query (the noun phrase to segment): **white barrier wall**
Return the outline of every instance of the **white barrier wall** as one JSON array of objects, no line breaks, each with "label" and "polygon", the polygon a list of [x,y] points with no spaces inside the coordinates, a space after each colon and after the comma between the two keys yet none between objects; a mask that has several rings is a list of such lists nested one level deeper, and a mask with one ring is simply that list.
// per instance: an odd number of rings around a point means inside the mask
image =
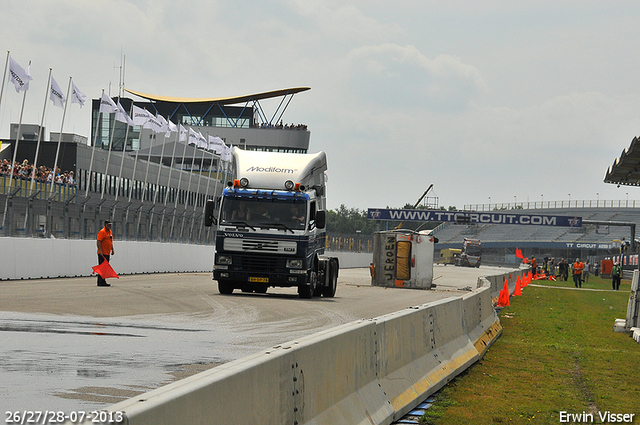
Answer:
[{"label": "white barrier wall", "polygon": [[[87,276],[92,275],[92,267],[98,263],[96,242],[92,240],[79,240],[0,237],[0,279],[24,279]],[[213,246],[152,242],[114,241],[115,254],[110,260],[115,271],[120,274],[150,273],[159,272],[207,272],[213,269]]]},{"label": "white barrier wall", "polygon": [[[92,272],[91,267],[97,265],[96,242],[92,240],[80,240],[0,237],[0,279],[27,279],[90,276]],[[114,241],[115,254],[111,259],[111,263],[117,274],[130,274],[164,272],[211,272],[213,267],[213,246],[152,242]],[[326,253],[339,259],[341,268],[369,267],[372,257],[372,253],[338,252]]]},{"label": "white barrier wall", "polygon": [[368,268],[373,260],[373,253],[364,253],[344,251],[325,251],[325,255],[331,257],[337,257],[339,260],[339,265],[341,269],[350,268]]},{"label": "white barrier wall", "polygon": [[[127,425],[188,423],[192,425],[213,423],[220,424],[363,425],[387,425],[399,418],[483,356],[488,348],[500,335],[501,327],[492,303],[492,285],[485,279],[486,285],[462,297],[453,297],[372,319],[353,322],[234,361],[111,406],[107,410],[124,412]],[[502,275],[496,282],[505,281]]]}]

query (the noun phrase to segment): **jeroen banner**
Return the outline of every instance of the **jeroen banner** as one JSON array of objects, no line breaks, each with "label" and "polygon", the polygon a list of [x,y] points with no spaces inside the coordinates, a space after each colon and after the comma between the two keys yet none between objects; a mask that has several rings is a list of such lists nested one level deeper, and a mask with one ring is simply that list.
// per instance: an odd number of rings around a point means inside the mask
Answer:
[{"label": "jeroen banner", "polygon": [[581,227],[582,223],[582,217],[529,214],[521,214],[494,212],[471,212],[436,210],[388,209],[378,209],[368,208],[368,218],[373,220],[396,221],[424,221],[484,224],[540,225],[547,226]]}]

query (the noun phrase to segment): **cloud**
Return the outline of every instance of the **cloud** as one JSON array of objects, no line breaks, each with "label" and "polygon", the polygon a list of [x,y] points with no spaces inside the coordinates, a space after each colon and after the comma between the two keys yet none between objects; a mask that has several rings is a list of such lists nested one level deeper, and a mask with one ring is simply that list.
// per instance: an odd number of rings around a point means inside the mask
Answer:
[{"label": "cloud", "polygon": [[477,69],[471,65],[463,63],[460,58],[443,54],[431,59],[422,54],[415,46],[409,45],[404,46],[389,43],[378,45],[364,46],[353,49],[346,58],[348,79],[346,83],[358,96],[358,102],[376,104],[382,107],[401,108],[405,110],[426,110],[444,112],[458,112],[468,108],[472,100],[487,90],[487,86]]}]

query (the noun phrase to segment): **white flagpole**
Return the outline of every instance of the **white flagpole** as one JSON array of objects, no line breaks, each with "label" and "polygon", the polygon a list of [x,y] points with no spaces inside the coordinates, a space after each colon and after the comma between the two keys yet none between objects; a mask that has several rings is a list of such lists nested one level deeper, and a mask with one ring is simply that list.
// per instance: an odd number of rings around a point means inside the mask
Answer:
[{"label": "white flagpole", "polygon": [[[198,181],[197,185],[198,189],[199,189],[201,182],[203,165],[205,153],[206,149],[203,148],[202,151],[201,164],[200,162]],[[194,211],[196,210],[197,206],[197,195],[196,197],[196,201],[194,204]]]},{"label": "white flagpole", "polygon": [[[147,157],[147,161],[145,175],[145,179],[141,198],[141,202],[144,203],[144,198],[146,193],[148,182],[149,163],[151,162],[150,158],[152,149],[151,142],[150,143],[149,152]],[[140,225],[141,219],[141,214],[138,215],[138,220],[136,230],[136,236],[139,232]]]},{"label": "white flagpole", "polygon": [[60,130],[58,143],[57,146],[56,154],[53,167],[53,174],[51,184],[51,194],[53,191],[58,162],[62,136],[63,131],[63,127],[67,109],[67,106],[69,102],[69,97],[71,86],[72,81],[72,77],[70,77],[68,86],[67,95],[65,102],[63,113]]},{"label": "white flagpole", "polygon": [[[104,178],[104,183],[102,184],[101,201],[104,197],[105,190],[107,182],[107,177],[109,168],[111,154],[116,123],[118,121],[116,120],[117,110],[114,116],[114,120],[111,132],[111,137],[110,137],[108,153],[107,159],[105,167]],[[119,104],[120,98],[118,95],[118,102]]]},{"label": "white flagpole", "polygon": [[[177,209],[177,205],[179,200],[179,194],[181,190],[181,182],[184,172],[183,168],[184,164],[184,159],[186,154],[186,150],[188,145],[188,135],[187,140],[183,143],[185,143],[183,150],[181,163],[181,167],[178,184],[178,190],[177,195],[175,199],[174,210]],[[174,224],[175,220],[175,210],[172,218],[171,229],[171,233],[173,233]],[[178,141],[180,134],[180,123],[178,126]],[[185,202],[185,212],[187,208],[187,199]],[[187,194],[187,198],[188,200],[188,192]],[[180,238],[182,235],[180,233]]]},{"label": "white flagpole", "polygon": [[[211,170],[213,163],[213,159],[217,156],[213,153],[211,153],[211,161],[209,169],[207,184],[207,186],[205,194],[205,206],[207,201],[210,186],[211,176]],[[217,188],[217,181],[216,179],[216,184],[214,190],[214,195]],[[207,229],[207,234],[209,233],[208,231],[210,228],[209,226]],[[200,228],[200,233],[202,229],[203,228]]]},{"label": "white flagpole", "polygon": [[[121,161],[118,178],[118,181],[116,189],[115,200],[116,201],[118,200],[119,190],[122,178],[122,174],[124,158],[125,157],[126,145],[130,126],[128,125],[125,133],[125,137],[123,145]],[[133,99],[131,103],[130,114],[129,114],[131,117],[133,110]],[[114,210],[115,212],[115,207]]]},{"label": "white flagpole", "polygon": [[[191,188],[191,184],[193,173],[194,161],[196,157],[197,153],[197,146],[198,145],[194,146],[194,152],[193,157],[191,160],[191,167],[189,177],[187,192],[189,193]],[[185,205],[185,207],[188,207],[188,201]]]},{"label": "white flagpole", "polygon": [[[160,191],[159,187],[161,172],[162,172],[163,160],[166,143],[165,144],[166,138],[166,132],[163,132],[162,147],[160,161],[157,175],[156,184],[153,200],[152,204],[155,205],[157,201],[158,194]],[[152,207],[150,217],[150,226],[152,225],[153,221],[154,212]],[[149,236],[149,240],[151,235],[151,229],[150,227]],[[161,234],[159,234],[157,239],[161,239]]]},{"label": "white flagpole", "polygon": [[9,59],[10,55],[10,51],[7,51],[7,55],[5,63],[4,71],[2,75],[2,82],[0,90],[0,107],[1,105],[3,96],[5,81],[7,68],[8,68]]},{"label": "white flagpole", "polygon": [[167,132],[163,133],[162,146],[161,154],[158,172],[157,174],[156,185],[156,190],[154,194],[153,202],[154,204],[156,203],[159,190],[158,190],[160,179],[161,172],[162,170],[164,153],[166,144],[165,145],[166,137],[166,133]]},{"label": "white flagpole", "polygon": [[52,68],[50,68],[46,92],[45,91],[45,96],[43,108],[38,136],[37,144],[33,166],[33,169],[31,178],[29,194],[31,195],[33,191],[34,184],[35,178],[37,171],[37,162],[42,135],[42,128],[44,123],[44,119],[45,115],[47,102],[49,95],[51,80]]},{"label": "white flagpole", "polygon": [[[135,161],[134,164],[132,182],[135,182],[136,176],[136,168],[137,168],[139,152],[141,148],[140,141],[140,135],[143,131],[143,127],[141,126],[140,130],[139,139],[138,138],[139,142],[138,148],[136,151]],[[129,203],[131,202],[133,190],[130,188],[128,201]],[[128,214],[128,209],[127,212]]]},{"label": "white flagpole", "polygon": [[[199,169],[199,173],[198,180],[196,188],[196,195],[194,201],[194,216],[198,206],[199,191],[202,175],[202,171],[204,159],[204,157],[206,149],[202,147],[202,154],[201,161]],[[192,220],[190,234],[194,234],[193,226],[195,225],[195,220]],[[200,235],[199,231],[197,235]],[[206,203],[206,199],[205,197],[205,201]]]},{"label": "white flagpole", "polygon": [[[179,140],[180,134],[180,129],[181,128],[177,127],[177,131],[176,140],[174,144],[169,172],[168,179],[169,185],[170,185],[173,166],[173,165],[175,158],[175,152],[177,144]],[[169,196],[166,196],[164,200],[164,204],[166,207]]]},{"label": "white flagpole", "polygon": [[[15,167],[16,157],[18,149],[19,142],[21,131],[21,126],[23,117],[23,113],[27,90],[25,90],[23,94],[23,98],[22,102],[20,115],[15,144],[11,169],[10,182],[9,187],[12,188],[12,183]],[[30,67],[31,60],[29,64]]]},{"label": "white flagpole", "polygon": [[[183,150],[182,156],[181,167],[181,172],[179,178],[178,185],[178,189],[180,192],[180,188],[182,177],[184,173],[183,167],[184,165],[184,159],[185,157],[188,144],[188,139],[184,142],[185,144]],[[176,196],[175,204],[175,208],[177,208],[177,204],[180,196]],[[185,210],[186,208],[186,201],[185,203]],[[180,128],[178,130],[180,133]]]},{"label": "white flagpole", "polygon": [[[136,153],[132,177],[132,182],[135,186],[136,176],[136,170],[138,162],[138,158],[140,149],[140,145],[139,145],[137,151],[136,149]],[[131,202],[132,194],[133,194],[133,190],[130,186],[128,202]]]},{"label": "white flagpole", "polygon": [[[164,206],[166,210],[167,203],[170,195],[171,189],[171,177],[175,155],[176,146],[180,136],[180,130],[179,126],[176,126],[177,132],[176,136],[176,140],[174,144],[170,164],[169,169],[167,189],[167,192],[164,199]],[[160,229],[160,236],[162,233],[164,222],[164,212],[163,214],[163,218],[161,222]],[[171,233],[168,238],[171,239]],[[175,214],[175,208],[174,210],[174,216]],[[179,187],[178,190],[179,192]]]},{"label": "white flagpole", "polygon": [[[100,130],[101,118],[103,114],[99,109],[99,113],[97,118],[93,146],[90,162],[90,165],[88,173],[85,184],[86,185],[85,198],[87,197],[91,181],[91,175],[94,159],[95,150],[97,142],[97,137]],[[102,93],[101,100],[104,95],[104,89],[102,89]]]},{"label": "white flagpole", "polygon": [[[23,116],[24,106],[26,98],[26,94],[28,90],[23,91],[23,97],[20,114],[19,122],[16,137],[11,168],[9,187],[10,192],[13,188],[12,183],[15,170],[16,157],[18,149],[20,135],[21,131],[21,127]],[[9,197],[7,197],[3,217],[3,228],[5,227],[8,208]],[[29,67],[31,63],[29,60]]]},{"label": "white flagpole", "polygon": [[[195,151],[194,152],[193,157],[191,160],[191,169],[189,175],[189,179],[187,191],[187,196],[185,202],[185,210],[189,209],[188,208],[188,204],[191,186],[191,184],[193,173],[193,166],[197,151],[197,143],[194,147]],[[181,238],[183,233],[184,227],[184,220],[182,221],[180,235],[181,233]],[[195,198],[194,200],[194,205],[195,203]]]}]

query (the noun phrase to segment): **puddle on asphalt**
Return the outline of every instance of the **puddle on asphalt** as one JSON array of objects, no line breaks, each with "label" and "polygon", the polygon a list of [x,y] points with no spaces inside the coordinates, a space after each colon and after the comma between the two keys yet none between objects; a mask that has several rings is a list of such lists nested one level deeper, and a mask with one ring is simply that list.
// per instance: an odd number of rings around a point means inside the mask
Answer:
[{"label": "puddle on asphalt", "polygon": [[182,378],[189,376],[246,355],[246,350],[257,351],[261,348],[246,346],[242,337],[213,324],[207,317],[196,318],[185,315],[169,315],[95,320],[87,317],[58,316],[0,312],[0,411],[47,410],[61,410],[65,411],[99,409]]}]

